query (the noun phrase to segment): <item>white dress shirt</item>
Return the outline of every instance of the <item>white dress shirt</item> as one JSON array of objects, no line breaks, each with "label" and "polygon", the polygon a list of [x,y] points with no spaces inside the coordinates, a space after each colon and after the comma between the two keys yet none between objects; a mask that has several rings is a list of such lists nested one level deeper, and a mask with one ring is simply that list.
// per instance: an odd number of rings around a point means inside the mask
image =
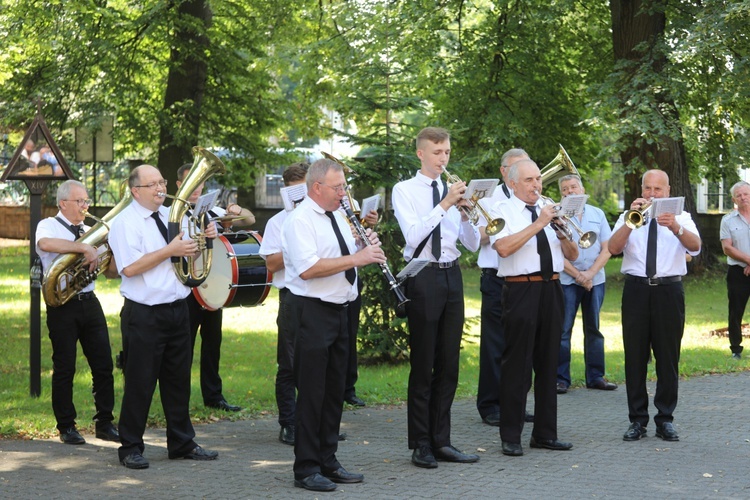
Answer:
[{"label": "white dress shirt", "polygon": [[[281,233],[283,225],[290,212],[283,210],[270,218],[266,224],[259,251],[259,254],[265,261],[268,256],[282,251],[281,240]],[[282,289],[286,287],[285,273],[285,269],[283,268],[273,273],[272,283],[277,289]]]},{"label": "white dress shirt", "polygon": [[[676,276],[684,276],[687,272],[685,253],[694,256],[700,254],[700,249],[696,251],[688,251],[669,228],[657,225],[657,245],[656,278]],[[641,277],[646,277],[646,258],[649,227],[649,220],[639,228],[633,230],[629,236],[623,250],[621,273]],[[676,217],[676,221],[687,231],[700,236],[689,212],[684,211]],[[624,224],[624,212],[618,219],[613,230],[615,234]]]},{"label": "white dress shirt", "polygon": [[[441,227],[441,255],[438,261],[447,263],[458,259],[460,252],[456,246],[457,239],[470,251],[476,251],[479,247],[480,236],[478,231],[470,222],[461,220],[461,214],[454,205],[446,212],[439,204],[433,207],[432,186],[432,179],[417,171],[415,177],[398,183],[393,187],[392,200],[395,215],[405,239],[404,257],[407,262],[414,258],[435,260],[432,254],[432,238],[428,236],[439,223]],[[415,250],[426,237],[427,241],[420,256],[414,255]],[[438,188],[442,195],[443,183],[437,178]]]},{"label": "white dress shirt", "polygon": [[[477,265],[481,268],[488,268],[497,269],[499,256],[496,250],[491,245],[491,241],[481,246],[478,254]],[[487,213],[491,215],[491,210],[494,205],[503,200],[508,199],[503,189],[504,184],[500,183],[495,189],[492,196],[489,198],[479,200],[478,202]],[[476,227],[486,227],[488,222],[479,210],[479,221]],[[513,193],[509,190],[511,194]]]},{"label": "white dress shirt", "polygon": [[[281,243],[286,273],[286,287],[295,295],[321,299],[325,302],[341,304],[355,300],[358,294],[356,283],[350,285],[343,271],[329,276],[304,280],[300,275],[312,267],[322,258],[335,258],[343,256],[330,220],[323,209],[310,197],[306,197],[288,216],[282,227],[281,236]],[[351,255],[357,251],[356,243],[347,223],[337,210],[332,213]]]},{"label": "white dress shirt", "polygon": [[[502,231],[496,235],[490,237],[490,243],[494,244],[498,239],[518,233],[531,224],[531,211],[526,208],[526,203],[513,195],[510,199],[499,202],[493,207],[491,215],[502,217],[505,221],[505,225]],[[519,250],[507,257],[499,259],[498,276],[502,277],[523,275],[537,273],[541,271],[540,257],[537,250],[537,237],[531,237]],[[559,273],[564,269],[564,259],[560,241],[557,237],[553,228],[549,224],[543,228],[549,242],[554,272]],[[536,206],[537,216],[541,210],[542,204],[538,201]]]},{"label": "white dress shirt", "polygon": [[[191,290],[179,281],[169,258],[165,259],[156,266],[136,276],[128,277],[122,274],[122,270],[135,262],[145,255],[163,248],[167,244],[159,230],[155,221],[151,216],[152,212],[140,205],[136,200],[121,212],[111,224],[109,240],[122,281],[120,288],[121,296],[146,306],[169,303],[187,297]],[[167,227],[170,208],[162,206],[159,210],[161,220]]]},{"label": "white dress shirt", "polygon": [[[40,258],[43,271],[48,269],[54,260],[59,255],[58,253],[42,251],[39,247],[39,241],[43,238],[50,238],[61,239],[73,242],[77,239],[68,227],[73,224],[60,212],[56,215],[68,225],[64,226],[54,217],[49,217],[42,220],[38,223],[36,230],[36,251]],[[95,282],[93,282],[78,292],[80,293],[93,291],[95,288]],[[90,227],[82,224],[83,232],[87,232]],[[102,246],[98,248],[100,254],[107,250]]]}]

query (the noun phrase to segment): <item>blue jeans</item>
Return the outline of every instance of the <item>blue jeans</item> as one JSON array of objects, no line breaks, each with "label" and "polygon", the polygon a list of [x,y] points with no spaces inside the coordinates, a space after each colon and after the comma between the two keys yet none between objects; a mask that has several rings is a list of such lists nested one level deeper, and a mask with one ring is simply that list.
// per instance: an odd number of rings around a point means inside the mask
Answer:
[{"label": "blue jeans", "polygon": [[605,292],[605,283],[593,287],[591,291],[575,284],[562,286],[565,300],[565,309],[558,364],[557,381],[567,386],[571,384],[570,366],[571,354],[571,340],[572,330],[579,306],[581,306],[583,320],[585,373],[587,387],[605,376],[604,338],[599,329],[599,314],[603,303]]}]

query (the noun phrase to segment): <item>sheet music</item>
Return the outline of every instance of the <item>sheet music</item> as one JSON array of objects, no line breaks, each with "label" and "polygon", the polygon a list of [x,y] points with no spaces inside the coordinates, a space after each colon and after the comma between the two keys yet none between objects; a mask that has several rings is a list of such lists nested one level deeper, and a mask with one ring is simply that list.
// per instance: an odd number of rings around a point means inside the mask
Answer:
[{"label": "sheet music", "polygon": [[650,216],[656,218],[662,214],[674,214],[678,215],[682,213],[684,208],[684,197],[672,197],[668,198],[654,198],[652,201],[651,211]]},{"label": "sheet music", "polygon": [[463,199],[471,199],[476,192],[476,199],[489,198],[493,195],[495,189],[499,183],[499,179],[474,179],[469,182],[467,189],[463,196]]},{"label": "sheet music", "polygon": [[589,197],[586,193],[579,195],[568,195],[561,200],[561,207],[560,214],[570,217],[574,215],[580,215],[583,213],[585,205]]},{"label": "sheet music", "polygon": [[417,275],[429,262],[429,259],[412,259],[398,274],[396,277],[399,281],[406,278]]},{"label": "sheet music", "polygon": [[193,215],[196,217],[200,217],[206,213],[214,207],[220,193],[220,190],[216,189],[205,194],[199,197],[197,201],[193,210]]},{"label": "sheet music", "polygon": [[284,206],[286,211],[292,211],[297,205],[303,201],[307,193],[307,187],[306,183],[302,183],[291,186],[280,188],[280,192]]},{"label": "sheet music", "polygon": [[376,195],[366,198],[362,202],[361,215],[362,217],[366,216],[369,212],[373,210],[377,211],[380,205],[380,194],[376,194]]}]

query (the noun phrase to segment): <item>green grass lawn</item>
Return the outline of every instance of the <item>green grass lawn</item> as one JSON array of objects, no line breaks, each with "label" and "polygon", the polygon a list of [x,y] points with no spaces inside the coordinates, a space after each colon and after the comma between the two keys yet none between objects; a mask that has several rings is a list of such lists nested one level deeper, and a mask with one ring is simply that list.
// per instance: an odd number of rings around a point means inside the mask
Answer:
[{"label": "green grass lawn", "polygon": [[[42,303],[41,381],[43,394],[38,398],[29,397],[29,298],[28,247],[2,249],[0,256],[0,386],[0,437],[36,437],[56,435],[55,422],[50,403],[51,350],[47,335],[44,308]],[[230,403],[241,405],[246,409],[236,415],[204,409],[198,380],[199,366],[197,358],[193,364],[191,414],[195,422],[207,422],[219,419],[239,419],[276,415],[274,388],[275,373],[277,293],[273,289],[262,306],[251,308],[227,308],[224,312],[224,332],[221,373],[224,383],[224,393]],[[731,360],[727,338],[711,337],[709,332],[726,326],[726,294],[723,270],[702,276],[689,276],[686,280],[687,317],[680,368],[682,376],[748,370],[750,365],[745,361]],[[479,290],[479,270],[464,270],[467,321],[462,354],[457,398],[471,398],[475,396],[478,372],[479,321],[481,298]],[[618,384],[624,383],[624,372],[620,317],[620,303],[622,288],[618,258],[607,264],[608,285],[601,317],[602,328],[605,338],[607,377]],[[396,366],[362,366],[359,371],[358,394],[370,404],[402,404],[406,399],[408,364]],[[90,372],[80,349],[74,391],[79,428],[92,432],[93,403]],[[122,302],[118,289],[119,282],[102,279],[97,284],[97,293],[107,316],[113,353],[121,349],[119,314]],[[571,372],[574,386],[584,385],[582,335],[579,319],[574,328]],[[149,422],[153,425],[165,425],[158,393],[151,407]],[[115,416],[119,416],[123,379],[118,369],[115,374],[116,395]],[[649,376],[654,377],[652,363]]]}]

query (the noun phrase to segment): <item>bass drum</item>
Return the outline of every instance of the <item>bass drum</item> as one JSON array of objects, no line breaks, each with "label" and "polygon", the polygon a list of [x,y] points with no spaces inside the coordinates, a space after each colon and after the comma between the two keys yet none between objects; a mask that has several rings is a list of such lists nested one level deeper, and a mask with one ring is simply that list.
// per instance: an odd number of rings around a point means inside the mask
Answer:
[{"label": "bass drum", "polygon": [[224,307],[244,306],[248,307],[260,305],[266,298],[270,290],[272,274],[267,271],[265,260],[258,255],[261,239],[260,233],[241,231],[221,234],[214,240],[211,270],[205,281],[193,289],[193,293],[203,308],[214,311]]}]

